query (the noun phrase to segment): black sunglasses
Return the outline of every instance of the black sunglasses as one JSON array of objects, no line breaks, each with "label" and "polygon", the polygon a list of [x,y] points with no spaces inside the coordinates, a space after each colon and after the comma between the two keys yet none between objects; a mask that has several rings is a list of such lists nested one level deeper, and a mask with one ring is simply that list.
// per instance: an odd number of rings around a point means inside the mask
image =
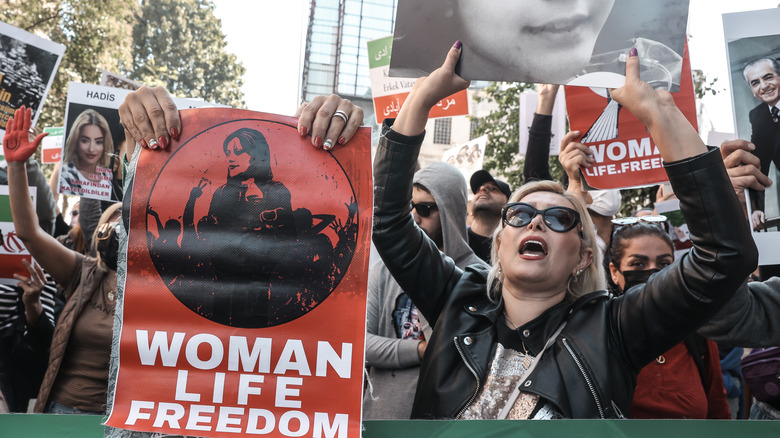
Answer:
[{"label": "black sunglasses", "polygon": [[550,207],[543,210],[539,210],[529,204],[520,202],[505,204],[502,210],[502,219],[504,224],[513,227],[523,227],[528,225],[536,215],[541,214],[545,225],[555,232],[566,232],[574,228],[580,221],[580,216],[578,212],[570,208],[559,206]]},{"label": "black sunglasses", "polygon": [[419,216],[425,218],[429,217],[433,210],[437,210],[437,205],[433,202],[422,202],[420,203],[411,203],[411,207],[416,210]]},{"label": "black sunglasses", "polygon": [[620,229],[627,227],[641,223],[639,222],[657,226],[668,232],[668,230],[666,225],[667,217],[663,215],[645,215],[647,216],[635,217],[630,217],[616,218],[611,220],[612,224],[612,233],[613,237]]}]

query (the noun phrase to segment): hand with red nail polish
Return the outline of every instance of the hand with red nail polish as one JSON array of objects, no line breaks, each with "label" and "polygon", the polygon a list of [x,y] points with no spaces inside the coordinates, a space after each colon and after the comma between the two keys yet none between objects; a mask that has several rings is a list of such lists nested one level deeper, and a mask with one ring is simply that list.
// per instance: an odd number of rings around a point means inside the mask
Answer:
[{"label": "hand with red nail polish", "polygon": [[[176,106],[168,92],[162,87],[142,87],[127,95],[119,108],[120,120],[127,135],[131,136],[133,141],[141,145],[146,144],[150,149],[165,149],[170,145],[171,139],[178,140],[182,131],[181,122]],[[157,147],[153,148],[151,139],[155,139]]]},{"label": "hand with red nail polish", "polygon": [[353,103],[334,94],[330,96],[317,96],[311,101],[301,105],[296,113],[299,118],[297,131],[302,138],[310,134],[312,146],[319,149],[330,150],[337,144],[345,144],[352,138],[362,123],[364,115],[362,109]]}]

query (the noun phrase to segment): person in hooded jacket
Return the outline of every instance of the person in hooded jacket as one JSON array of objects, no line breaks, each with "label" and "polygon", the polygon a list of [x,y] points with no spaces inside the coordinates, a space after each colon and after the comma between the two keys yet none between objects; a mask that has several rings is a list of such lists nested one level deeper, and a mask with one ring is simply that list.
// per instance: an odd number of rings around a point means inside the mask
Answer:
[{"label": "person in hooded jacket", "polygon": [[[412,301],[394,279],[385,265],[381,263],[375,266],[369,275],[367,307],[366,364],[369,368],[369,384],[364,392],[363,413],[365,419],[409,419],[421,363],[432,329]],[[415,172],[412,199],[412,214],[418,227],[436,242],[438,249],[453,260],[457,266],[464,268],[469,265],[486,265],[469,247],[466,230],[467,202],[467,188],[462,173],[454,167],[443,162],[436,162]]]}]

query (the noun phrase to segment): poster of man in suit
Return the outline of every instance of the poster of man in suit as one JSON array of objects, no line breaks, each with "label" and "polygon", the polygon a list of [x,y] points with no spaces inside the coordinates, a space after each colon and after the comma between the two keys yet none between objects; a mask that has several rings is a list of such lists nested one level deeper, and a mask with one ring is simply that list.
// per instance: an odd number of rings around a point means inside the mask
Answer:
[{"label": "poster of man in suit", "polygon": [[[780,37],[777,33],[776,23],[780,18],[780,8],[743,12],[723,15],[724,31],[728,57],[736,133],[738,138],[750,141],[754,146],[752,153],[759,157],[761,171],[776,183],[780,166],[780,62]],[[780,253],[777,249],[780,242],[780,197],[774,184],[763,191],[748,190],[746,198],[748,215],[761,256],[760,265],[780,263]]]}]

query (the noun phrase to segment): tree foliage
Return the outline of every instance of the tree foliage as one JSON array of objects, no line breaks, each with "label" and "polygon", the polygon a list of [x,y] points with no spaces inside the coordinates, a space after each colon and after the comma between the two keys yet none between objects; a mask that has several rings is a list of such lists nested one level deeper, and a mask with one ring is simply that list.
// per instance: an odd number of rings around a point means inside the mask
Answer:
[{"label": "tree foliage", "polygon": [[486,170],[502,175],[512,187],[519,187],[522,183],[522,171],[523,159],[518,155],[519,135],[519,96],[522,91],[529,89],[532,85],[524,83],[493,82],[474,96],[476,102],[488,101],[496,104],[497,108],[486,116],[478,119],[474,133],[475,136],[488,135],[488,139],[483,166]]},{"label": "tree foliage", "polygon": [[134,0],[97,0],[87,1],[5,0],[0,9],[0,20],[40,36],[65,45],[66,49],[39,120],[39,126],[59,126],[63,124],[68,85],[72,81],[91,83],[98,83],[103,69],[121,73],[131,66],[131,38],[132,22],[137,4]]},{"label": "tree foliage", "polygon": [[63,125],[68,84],[72,81],[98,84],[103,69],[138,80],[145,85],[164,85],[175,95],[183,97],[199,97],[209,101],[235,106],[243,106],[243,95],[240,90],[244,69],[234,56],[225,52],[225,43],[220,21],[213,14],[214,4],[208,0],[165,0],[140,2],[136,0],[0,0],[0,20],[42,37],[66,45],[66,50],[40,117],[38,127]]},{"label": "tree foliage", "polygon": [[143,2],[133,32],[133,79],[148,85],[162,85],[174,95],[190,97],[199,97],[209,101],[240,107],[244,105],[243,94],[240,90],[245,69],[237,60],[235,55],[229,54],[224,50],[226,45],[221,28],[221,21],[213,15],[214,5],[210,0],[148,0]]}]

